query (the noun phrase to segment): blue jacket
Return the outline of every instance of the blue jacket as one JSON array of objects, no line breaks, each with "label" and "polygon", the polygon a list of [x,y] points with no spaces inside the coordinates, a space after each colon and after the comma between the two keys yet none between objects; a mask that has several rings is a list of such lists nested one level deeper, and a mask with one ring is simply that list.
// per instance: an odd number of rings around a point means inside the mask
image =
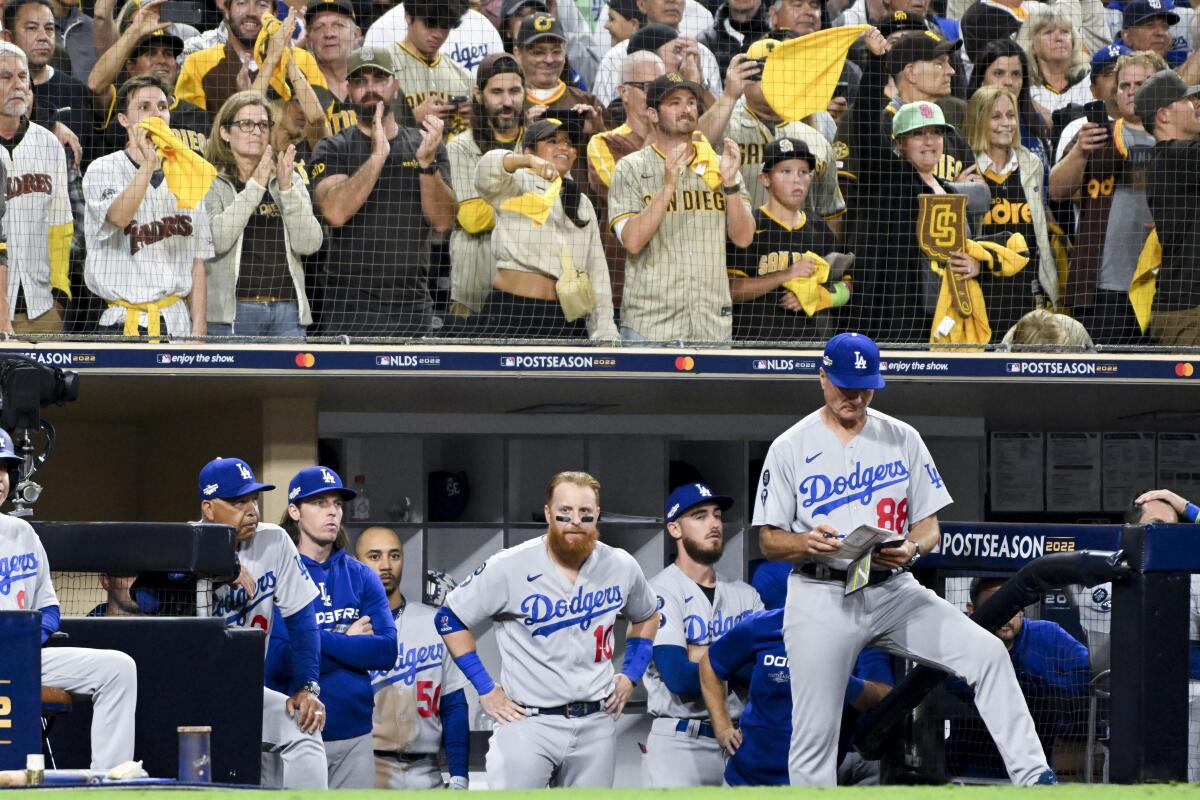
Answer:
[{"label": "blue jacket", "polygon": [[[788,785],[788,752],[792,728],[792,707],[789,668],[782,636],[783,608],[753,612],[709,648],[708,655],[713,671],[725,681],[749,663],[753,665],[748,702],[741,715],[739,726],[743,734],[743,743],[727,762],[725,778],[730,785]],[[871,680],[893,685],[893,679],[887,653],[869,646],[860,653],[844,698],[847,703],[861,692],[863,680]],[[849,735],[853,730],[853,718],[850,725],[843,723],[839,746],[839,763],[848,746]]]},{"label": "blue jacket", "polygon": [[[321,594],[312,604],[320,636],[321,658],[321,699],[326,707],[327,720],[323,739],[333,741],[353,738],[371,733],[374,698],[368,670],[388,669],[395,662],[397,648],[396,629],[385,591],[378,577],[369,567],[337,550],[323,564],[301,554],[301,560]],[[290,682],[290,647],[286,625],[274,624],[266,664],[266,685],[286,694]],[[375,634],[348,636],[343,632],[364,614],[370,617]]]}]

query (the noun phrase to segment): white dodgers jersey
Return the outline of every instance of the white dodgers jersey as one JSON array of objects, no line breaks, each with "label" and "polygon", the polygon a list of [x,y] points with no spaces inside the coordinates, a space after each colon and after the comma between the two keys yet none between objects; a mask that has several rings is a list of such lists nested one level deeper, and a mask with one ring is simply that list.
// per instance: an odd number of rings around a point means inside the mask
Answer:
[{"label": "white dodgers jersey", "polygon": [[288,617],[307,606],[320,595],[318,590],[304,567],[294,544],[284,530],[275,525],[260,522],[255,533],[248,541],[240,542],[237,551],[240,564],[248,570],[254,583],[253,593],[249,595],[243,587],[230,584],[222,586],[215,591],[212,616],[223,618],[229,627],[256,628],[266,631],[269,638],[273,620],[273,609],[277,607],[284,618]]},{"label": "white dodgers jersey", "polygon": [[[675,564],[671,564],[649,582],[657,594],[660,613],[659,626],[654,646],[678,646],[686,649],[690,645],[707,646],[719,639],[750,613],[764,607],[756,590],[744,582],[718,580],[712,603],[698,585],[683,573]],[[685,699],[670,692],[653,661],[645,675],[649,711],[652,715],[682,719],[707,719],[709,715],[701,697]],[[728,706],[732,718],[737,720],[744,705],[741,698],[730,692]]]},{"label": "white dodgers jersey", "polygon": [[636,623],[646,621],[656,612],[657,600],[637,561],[628,553],[598,541],[572,584],[548,555],[545,535],[502,551],[490,558],[447,597],[446,604],[467,627],[474,627],[488,619],[496,620],[498,646],[503,661],[499,684],[515,703],[540,708],[601,700],[612,692],[614,683],[613,654],[617,613]]},{"label": "white dodgers jersey", "polygon": [[373,719],[373,750],[394,753],[437,754],[442,746],[442,722],[440,716],[441,696],[466,688],[467,680],[450,655],[434,625],[435,610],[428,606],[410,602],[394,613],[397,630],[397,659],[392,669],[370,672],[375,699]]},{"label": "white dodgers jersey", "polygon": [[29,524],[23,520],[7,515],[0,515],[0,611],[39,610],[59,604],[51,579],[47,556],[40,539]]},{"label": "white dodgers jersey", "polygon": [[[812,413],[779,436],[770,446],[760,478],[752,525],[766,525],[794,532],[806,532],[822,522],[833,526],[839,534],[849,534],[863,523],[907,535],[910,521],[921,521],[953,501],[921,437],[910,425],[869,408],[863,429],[844,446],[823,419],[822,409]],[[817,558],[841,569],[848,565],[848,559]]]}]

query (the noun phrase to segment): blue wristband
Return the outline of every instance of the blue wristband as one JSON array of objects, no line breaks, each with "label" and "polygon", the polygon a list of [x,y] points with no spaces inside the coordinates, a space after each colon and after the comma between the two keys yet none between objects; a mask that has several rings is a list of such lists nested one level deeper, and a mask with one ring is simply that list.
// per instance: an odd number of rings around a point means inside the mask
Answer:
[{"label": "blue wristband", "polygon": [[653,643],[650,639],[639,637],[633,637],[626,641],[624,658],[621,672],[629,678],[635,685],[640,682],[651,660],[653,653]]},{"label": "blue wristband", "polygon": [[453,659],[474,687],[480,696],[490,693],[496,686],[475,651],[471,651]]},{"label": "blue wristband", "polygon": [[1200,507],[1193,503],[1189,502],[1185,508],[1183,516],[1188,522],[1195,523],[1200,519]]}]

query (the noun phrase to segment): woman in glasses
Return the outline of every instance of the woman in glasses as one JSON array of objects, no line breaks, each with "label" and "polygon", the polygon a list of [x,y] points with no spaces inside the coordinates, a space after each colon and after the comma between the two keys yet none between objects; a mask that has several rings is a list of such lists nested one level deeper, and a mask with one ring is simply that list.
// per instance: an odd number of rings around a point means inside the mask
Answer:
[{"label": "woman in glasses", "polygon": [[319,250],[323,236],[304,183],[295,167],[295,146],[276,154],[270,144],[273,121],[269,104],[258,92],[244,91],[231,96],[218,112],[208,144],[207,157],[219,173],[204,201],[211,222],[214,256],[208,263],[208,331],[210,335],[303,338],[305,326],[311,323],[311,310],[306,296],[301,258]]}]

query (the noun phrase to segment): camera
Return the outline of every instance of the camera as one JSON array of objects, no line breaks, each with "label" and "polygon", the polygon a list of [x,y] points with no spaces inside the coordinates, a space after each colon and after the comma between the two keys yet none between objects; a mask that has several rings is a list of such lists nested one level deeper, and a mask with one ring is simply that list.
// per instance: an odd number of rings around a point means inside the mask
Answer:
[{"label": "camera", "polygon": [[[40,410],[50,405],[61,405],[78,399],[78,374],[41,364],[25,356],[0,353],[0,426],[11,433],[15,453],[24,460],[15,469],[16,474],[10,483],[15,516],[32,516],[32,504],[36,502],[42,493],[42,487],[31,479],[52,452],[56,438],[54,426],[41,418]],[[45,442],[41,454],[37,455],[32,435],[37,432],[45,435]]]}]

